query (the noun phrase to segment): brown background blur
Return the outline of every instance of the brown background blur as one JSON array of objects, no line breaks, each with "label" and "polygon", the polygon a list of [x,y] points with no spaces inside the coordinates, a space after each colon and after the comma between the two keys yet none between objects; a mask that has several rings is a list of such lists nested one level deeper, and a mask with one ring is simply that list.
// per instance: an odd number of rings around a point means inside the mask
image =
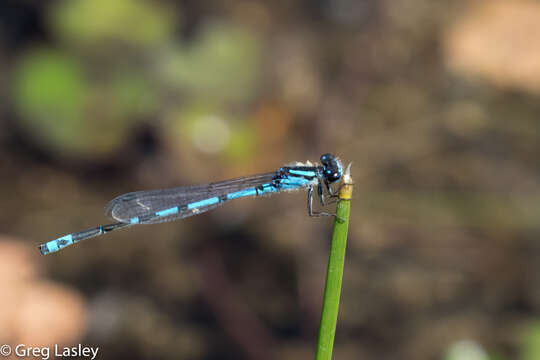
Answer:
[{"label": "brown background blur", "polygon": [[122,193],[142,189],[187,185],[270,171],[292,161],[317,160],[322,153],[331,152],[352,163],[355,185],[349,243],[335,348],[335,359],[426,359],[469,360],[540,359],[540,100],[540,1],[337,0],[291,1],[4,0],[0,4],[0,295],[0,344],[39,346],[80,344],[100,347],[98,359],[311,359],[314,355],[332,219],[307,217],[304,192],[234,202],[214,211],[178,222],[131,228],[84,242],[47,257],[39,256],[37,244],[109,221],[101,213],[108,200]]}]

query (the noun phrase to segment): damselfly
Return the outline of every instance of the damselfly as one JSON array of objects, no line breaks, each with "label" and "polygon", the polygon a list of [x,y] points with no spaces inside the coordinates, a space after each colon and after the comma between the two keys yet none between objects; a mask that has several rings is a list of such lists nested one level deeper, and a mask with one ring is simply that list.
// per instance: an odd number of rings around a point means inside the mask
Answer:
[{"label": "damselfly", "polygon": [[332,154],[323,154],[320,159],[322,164],[302,163],[296,163],[284,166],[273,172],[201,185],[180,187],[168,189],[131,192],[117,197],[108,204],[105,210],[106,215],[118,221],[112,224],[102,225],[86,230],[69,234],[43,244],[39,247],[42,254],[52,253],[85,239],[102,235],[117,229],[140,224],[153,224],[176,220],[199,214],[215,208],[231,200],[240,198],[265,195],[301,189],[308,189],[308,212],[310,216],[334,215],[324,212],[314,212],[312,207],[313,197],[316,188],[322,206],[327,205],[326,196],[335,197],[331,184],[340,180],[343,175],[343,169],[340,160]]}]

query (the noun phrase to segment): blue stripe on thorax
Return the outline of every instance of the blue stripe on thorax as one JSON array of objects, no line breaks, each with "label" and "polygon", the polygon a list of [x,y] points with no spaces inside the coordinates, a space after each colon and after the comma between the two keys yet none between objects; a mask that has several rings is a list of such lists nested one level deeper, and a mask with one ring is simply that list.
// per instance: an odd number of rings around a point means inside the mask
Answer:
[{"label": "blue stripe on thorax", "polygon": [[287,176],[282,178],[275,182],[280,183],[299,184],[306,184],[310,182],[310,180],[302,176]]},{"label": "blue stripe on thorax", "polygon": [[309,186],[310,182],[311,181],[303,177],[293,176],[287,176],[280,179],[278,183],[276,180],[276,187],[280,190],[282,191],[291,190],[302,188]]},{"label": "blue stripe on thorax", "polygon": [[187,208],[191,210],[196,208],[203,207],[215,204],[219,202],[219,198],[217,197],[214,197],[192,203],[188,204],[187,207]]},{"label": "blue stripe on thorax", "polygon": [[291,174],[296,175],[310,177],[315,177],[316,175],[315,171],[309,170],[300,170],[290,169],[288,172]]}]

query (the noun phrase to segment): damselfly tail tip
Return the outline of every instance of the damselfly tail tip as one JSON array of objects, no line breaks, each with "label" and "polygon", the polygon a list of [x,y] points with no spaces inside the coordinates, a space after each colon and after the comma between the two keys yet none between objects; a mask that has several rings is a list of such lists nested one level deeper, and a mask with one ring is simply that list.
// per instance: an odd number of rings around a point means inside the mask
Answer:
[{"label": "damselfly tail tip", "polygon": [[50,252],[46,244],[42,244],[38,246],[39,250],[42,255],[46,255]]}]

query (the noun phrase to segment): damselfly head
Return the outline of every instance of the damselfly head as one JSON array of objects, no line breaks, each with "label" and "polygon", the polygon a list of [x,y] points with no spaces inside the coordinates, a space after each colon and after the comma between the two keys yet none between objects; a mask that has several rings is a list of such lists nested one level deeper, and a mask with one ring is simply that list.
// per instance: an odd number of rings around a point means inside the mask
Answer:
[{"label": "damselfly head", "polygon": [[338,181],[343,175],[343,170],[342,165],[339,159],[335,156],[329,153],[322,155],[320,159],[323,166],[323,174],[326,180],[331,183]]}]

